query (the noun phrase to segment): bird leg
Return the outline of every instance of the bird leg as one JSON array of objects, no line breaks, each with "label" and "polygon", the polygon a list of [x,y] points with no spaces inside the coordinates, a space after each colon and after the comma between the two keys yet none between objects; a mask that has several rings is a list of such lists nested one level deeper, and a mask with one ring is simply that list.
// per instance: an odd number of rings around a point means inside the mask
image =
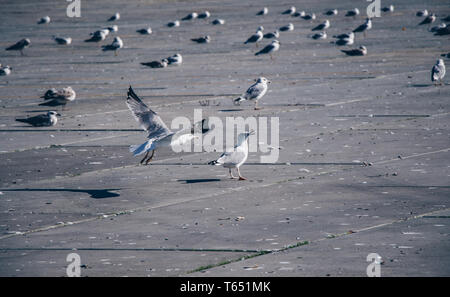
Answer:
[{"label": "bird leg", "polygon": [[258,107],[258,102],[256,99],[255,103],[254,110],[259,110],[262,109]]},{"label": "bird leg", "polygon": [[236,179],[236,178],[234,175],[233,177],[232,170],[233,169],[229,168],[229,174],[231,179]]},{"label": "bird leg", "polygon": [[366,31],[365,29],[364,34],[363,32],[365,39],[367,36]]},{"label": "bird leg", "polygon": [[154,155],[155,150],[152,150],[152,153],[150,157],[146,160],[145,165],[149,165],[148,164],[152,159]]},{"label": "bird leg", "polygon": [[247,178],[246,178],[242,176],[241,176],[239,168],[237,168],[237,171],[239,176],[239,180],[247,180]]},{"label": "bird leg", "polygon": [[118,54],[117,50],[114,51],[114,56],[117,56]]},{"label": "bird leg", "polygon": [[269,54],[272,61],[273,61],[273,57],[272,54]]},{"label": "bird leg", "polygon": [[21,56],[24,56],[23,50],[22,49],[20,50]]},{"label": "bird leg", "polygon": [[144,164],[143,163],[146,159],[149,153],[149,151],[147,151],[145,156],[144,157],[140,162],[140,164]]}]

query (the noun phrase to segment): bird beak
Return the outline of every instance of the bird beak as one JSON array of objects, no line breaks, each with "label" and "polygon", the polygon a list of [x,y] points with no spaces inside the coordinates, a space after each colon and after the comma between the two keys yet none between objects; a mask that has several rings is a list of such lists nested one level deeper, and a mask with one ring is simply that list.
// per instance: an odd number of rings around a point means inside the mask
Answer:
[{"label": "bird beak", "polygon": [[271,84],[270,83],[272,82],[268,80],[267,83]]},{"label": "bird beak", "polygon": [[250,130],[249,135],[254,135],[255,133],[255,131],[254,130]]}]

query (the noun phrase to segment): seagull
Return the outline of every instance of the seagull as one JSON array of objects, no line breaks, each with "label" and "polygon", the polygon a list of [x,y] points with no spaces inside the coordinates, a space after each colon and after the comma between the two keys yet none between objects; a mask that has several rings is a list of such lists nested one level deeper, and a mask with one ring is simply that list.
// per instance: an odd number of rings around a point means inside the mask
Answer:
[{"label": "seagull", "polygon": [[312,29],[312,31],[321,31],[329,28],[330,27],[330,23],[329,20],[325,20],[325,21]]},{"label": "seagull", "polygon": [[277,40],[273,40],[272,43],[266,46],[261,50],[259,52],[255,53],[255,57],[256,56],[263,54],[269,54],[272,60],[273,60],[272,53],[278,51],[281,43]]},{"label": "seagull", "polygon": [[[130,151],[135,156],[146,153],[140,164],[144,164],[147,165],[152,159],[157,148],[167,146],[181,146],[187,143],[191,142],[191,140],[198,137],[197,132],[204,134],[209,131],[207,118],[201,121],[196,123],[189,129],[183,129],[175,133],[170,130],[156,113],[152,110],[136,95],[131,86],[130,85],[127,95],[126,103],[136,120],[140,125],[142,129],[148,132],[147,141],[140,145],[134,145],[130,146]],[[152,154],[148,157],[151,150]]]},{"label": "seagull", "polygon": [[354,43],[354,38],[341,38],[343,39],[339,39],[334,43],[339,46],[344,46],[353,45]]},{"label": "seagull", "polygon": [[367,48],[364,46],[360,46],[360,47],[356,49],[346,50],[340,50],[344,53],[349,56],[363,56],[367,54]]},{"label": "seagull", "polygon": [[52,88],[48,90],[47,90],[45,94],[39,98],[44,98],[44,100],[52,99],[56,96],[57,92],[58,92],[56,88]]},{"label": "seagull", "polygon": [[312,38],[316,40],[321,39],[326,39],[327,37],[327,33],[324,31],[317,33],[311,36]]},{"label": "seagull", "polygon": [[429,15],[420,23],[418,25],[430,24],[434,22],[436,19],[436,15],[433,13]]},{"label": "seagull", "polygon": [[40,19],[39,20],[37,23],[38,24],[46,24],[50,23],[51,20],[49,16],[45,16]]},{"label": "seagull", "polygon": [[297,12],[299,11],[296,12],[291,15],[294,17],[304,17],[306,14],[306,12],[304,11]]},{"label": "seagull", "polygon": [[349,38],[354,39],[354,33],[352,32],[348,32],[350,33],[344,33],[339,35],[335,35],[332,37],[339,39],[344,39]]},{"label": "seagull", "polygon": [[295,13],[296,12],[296,8],[293,6],[291,7],[282,13],[283,14],[287,14],[291,15]]},{"label": "seagull", "polygon": [[446,70],[445,65],[443,59],[438,59],[436,63],[433,67],[431,73],[431,80],[435,85],[436,86],[437,85],[436,82],[439,81],[439,84],[442,85],[442,80],[444,77],[446,73]]},{"label": "seagull", "polygon": [[122,48],[123,48],[123,42],[121,38],[117,36],[116,36],[113,41],[110,45],[106,45],[102,46],[102,50],[105,51],[109,51],[113,50],[115,54],[116,57],[117,55],[117,51]]},{"label": "seagull", "polygon": [[450,22],[450,15],[446,16],[448,17],[442,18],[441,19],[441,20],[446,22]]},{"label": "seagull", "polygon": [[258,46],[258,42],[263,39],[263,34],[262,29],[261,31],[259,27],[258,29],[255,34],[254,34],[247,39],[244,43],[245,44],[251,43],[255,43],[257,48]]},{"label": "seagull", "polygon": [[193,12],[189,14],[183,18],[182,19],[183,21],[188,20],[192,20],[197,18],[198,16],[199,15],[195,12]]},{"label": "seagull", "polygon": [[53,40],[57,43],[61,45],[70,45],[72,42],[72,38],[70,37],[61,37],[53,36]]},{"label": "seagull", "polygon": [[141,34],[144,35],[148,35],[152,34],[152,30],[149,26],[148,28],[143,28],[136,31],[136,32]]},{"label": "seagull", "polygon": [[253,85],[251,85],[243,95],[233,100],[235,104],[238,104],[243,101],[250,100],[254,100],[255,104],[254,109],[256,110],[260,109],[257,107],[258,101],[258,100],[262,98],[266,93],[268,89],[268,83],[272,83],[264,77],[259,77]]},{"label": "seagull", "polygon": [[363,24],[359,26],[355,29],[353,31],[354,33],[359,32],[363,32],[365,37],[366,37],[366,31],[370,30],[372,27],[372,22],[370,18],[367,18],[364,24]]},{"label": "seagull", "polygon": [[167,58],[166,60],[168,61],[168,65],[177,65],[175,66],[181,65],[183,60],[181,55],[178,53],[172,56]]},{"label": "seagull", "polygon": [[209,43],[211,40],[210,36],[208,35],[203,37],[191,39],[193,41],[197,43]]},{"label": "seagull", "polygon": [[242,176],[239,169],[242,164],[244,164],[248,157],[248,137],[255,133],[252,129],[250,132],[240,133],[238,137],[237,145],[234,147],[233,151],[229,151],[225,152],[216,160],[212,161],[207,164],[211,165],[222,166],[229,169],[230,178],[235,179],[232,173],[232,168],[236,168],[237,170],[239,180],[246,180],[246,178]]},{"label": "seagull", "polygon": [[49,111],[45,114],[43,114],[23,119],[16,119],[16,121],[26,123],[31,125],[35,127],[52,126],[56,125],[57,121],[58,121],[57,116],[61,116],[60,114],[54,111]]},{"label": "seagull", "polygon": [[323,14],[330,16],[332,15],[336,15],[338,14],[338,10],[336,9],[332,9],[334,10],[329,10]]},{"label": "seagull", "polygon": [[268,13],[268,8],[266,7],[265,6],[262,10],[257,13],[257,15],[267,15]]},{"label": "seagull", "polygon": [[38,105],[42,106],[58,106],[62,105],[64,108],[67,103],[75,100],[76,98],[76,94],[74,90],[69,86],[60,90],[54,90],[57,92],[55,92],[51,89],[44,94],[43,98],[48,100],[50,100],[40,104]]},{"label": "seagull", "polygon": [[450,52],[446,54],[441,54],[442,57],[445,57],[450,59]]},{"label": "seagull", "polygon": [[15,50],[19,50],[22,56],[24,55],[23,52],[23,50],[31,45],[31,43],[30,39],[26,38],[19,41],[13,45],[5,49],[8,51]]},{"label": "seagull", "polygon": [[0,65],[0,76],[5,76],[10,75],[12,69],[11,67],[7,65],[7,66],[2,67],[1,63]]},{"label": "seagull", "polygon": [[160,61],[156,61],[141,63],[141,65],[147,66],[153,68],[166,68],[168,65],[168,61],[167,59],[163,59]]},{"label": "seagull", "polygon": [[450,33],[450,26],[445,26],[447,27],[437,29],[434,35],[439,36],[445,35],[449,35]]},{"label": "seagull", "polygon": [[354,8],[353,10],[350,10],[346,12],[345,16],[349,17],[352,16],[354,17],[360,14],[360,12],[358,8]]},{"label": "seagull", "polygon": [[117,11],[115,14],[108,19],[108,21],[116,21],[120,19],[120,15]]},{"label": "seagull", "polygon": [[316,17],[315,13],[311,13],[313,14],[309,14],[302,16],[303,19],[308,20],[315,20],[316,18]]},{"label": "seagull", "polygon": [[427,11],[426,9],[424,10],[418,11],[416,14],[416,16],[420,17],[425,16],[425,17],[429,15],[428,9]]},{"label": "seagull", "polygon": [[202,19],[209,18],[211,14],[210,13],[209,11],[205,11],[205,12],[199,14],[198,17],[200,19]]},{"label": "seagull", "polygon": [[439,30],[447,27],[447,24],[443,23],[442,23],[437,26],[435,26],[428,30],[431,32],[438,32]]},{"label": "seagull", "polygon": [[385,7],[381,9],[383,12],[394,12],[394,6],[392,5],[388,6],[390,7]]},{"label": "seagull", "polygon": [[109,34],[109,30],[107,29],[101,29],[103,30],[99,30],[89,34],[93,36],[89,39],[86,39],[85,42],[97,42],[105,40],[106,38]]},{"label": "seagull", "polygon": [[118,32],[118,26],[116,25],[112,25],[112,26],[104,28],[105,29],[109,31],[110,32]]},{"label": "seagull", "polygon": [[294,25],[291,23],[290,23],[287,25],[279,28],[279,30],[283,32],[288,31],[293,31],[294,29]]},{"label": "seagull", "polygon": [[225,20],[221,19],[216,19],[212,21],[212,24],[215,25],[221,25],[225,24]]},{"label": "seagull", "polygon": [[180,22],[178,20],[174,20],[176,21],[170,22],[166,25],[169,27],[178,27],[180,26]]},{"label": "seagull", "polygon": [[277,31],[266,33],[266,35],[265,33],[263,37],[267,39],[278,38],[279,38],[280,34],[278,30],[275,30]]}]

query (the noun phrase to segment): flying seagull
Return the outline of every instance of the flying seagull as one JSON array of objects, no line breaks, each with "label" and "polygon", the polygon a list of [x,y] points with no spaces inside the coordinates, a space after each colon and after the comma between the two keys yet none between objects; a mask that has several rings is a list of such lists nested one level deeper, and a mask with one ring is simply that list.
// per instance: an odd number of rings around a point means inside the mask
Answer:
[{"label": "flying seagull", "polygon": [[234,100],[234,104],[238,104],[243,101],[250,100],[254,100],[255,104],[254,109],[257,110],[259,109],[257,105],[258,104],[258,100],[262,98],[266,93],[268,89],[268,83],[272,83],[264,77],[259,77],[254,84],[250,86],[244,94]]},{"label": "flying seagull", "polygon": [[363,56],[367,54],[367,48],[364,46],[360,46],[360,47],[356,49],[346,50],[340,50],[344,53],[349,56]]},{"label": "flying seagull", "polygon": [[16,50],[20,51],[21,55],[25,55],[23,54],[23,50],[31,45],[31,43],[30,39],[26,38],[19,41],[13,45],[5,49],[8,51]]},{"label": "flying seagull", "polygon": [[232,169],[235,168],[237,169],[238,177],[239,180],[246,180],[246,178],[241,175],[240,170],[240,166],[244,164],[248,157],[248,137],[254,134],[253,129],[252,131],[239,134],[237,144],[232,151],[228,151],[223,153],[217,160],[212,161],[207,164],[211,165],[222,166],[229,169],[230,178],[235,179],[232,173]]},{"label": "flying seagull", "polygon": [[442,80],[444,77],[446,73],[446,70],[445,65],[443,59],[438,59],[436,63],[433,67],[431,73],[431,80],[436,86],[438,81],[441,86],[442,84]]},{"label": "flying seagull", "polygon": [[269,54],[272,60],[273,60],[272,53],[273,53],[279,50],[280,46],[281,43],[277,40],[273,40],[270,44],[266,46],[261,50],[259,52],[255,53],[255,57],[256,56],[263,54]]},{"label": "flying seagull", "polygon": [[26,123],[35,127],[52,126],[56,125],[57,121],[57,116],[61,116],[60,114],[54,111],[50,111],[45,114],[38,115],[36,116],[23,119],[16,119],[16,121]]},{"label": "flying seagull", "polygon": [[110,45],[106,45],[102,46],[102,50],[105,51],[114,51],[115,56],[117,56],[117,51],[121,48],[123,47],[123,42],[121,38],[117,36],[118,37],[115,37],[113,41]]},{"label": "flying seagull", "polygon": [[[195,123],[190,129],[183,129],[177,132],[172,132],[165,124],[160,117],[143,102],[136,94],[130,85],[127,95],[126,103],[136,120],[140,125],[142,129],[148,132],[147,140],[144,144],[130,146],[130,151],[136,156],[145,153],[144,157],[139,163],[147,165],[153,158],[155,150],[160,147],[171,146],[181,146],[188,143],[193,139],[197,137],[199,133],[204,134],[209,131],[208,124],[208,120],[204,119],[200,122]],[[148,156],[151,150],[151,157]]]},{"label": "flying seagull", "polygon": [[168,60],[166,59],[162,59],[161,61],[158,61],[146,62],[140,64],[146,66],[153,68],[164,68],[168,66]]},{"label": "flying seagull", "polygon": [[76,94],[72,87],[68,86],[68,87],[61,89],[62,90],[51,89],[46,92],[42,98],[43,98],[47,100],[50,100],[40,104],[38,105],[42,106],[61,106],[65,107],[65,105],[69,102],[74,101],[76,98]]}]

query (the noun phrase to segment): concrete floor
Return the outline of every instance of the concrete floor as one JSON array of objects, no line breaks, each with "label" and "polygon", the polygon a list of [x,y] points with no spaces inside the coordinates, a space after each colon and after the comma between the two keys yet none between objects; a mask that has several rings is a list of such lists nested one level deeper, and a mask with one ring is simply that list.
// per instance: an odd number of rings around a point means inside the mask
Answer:
[{"label": "concrete floor", "polygon": [[[331,36],[352,30],[364,21],[367,1],[274,1],[179,1],[109,0],[107,6],[101,1],[82,1],[81,18],[66,17],[66,1],[25,1],[7,0],[0,2],[0,48],[5,48],[22,38],[31,38],[32,45],[22,58],[18,52],[0,51],[0,63],[14,67],[12,74],[0,78],[0,276],[66,276],[67,254],[75,252],[81,256],[81,276],[366,276],[367,254],[376,252],[382,257],[381,276],[450,276],[450,162],[450,88],[446,77],[444,86],[436,87],[430,83],[430,70],[441,54],[450,52],[450,38],[431,34],[414,12],[426,8],[442,17],[450,14],[448,3],[437,0],[427,1],[393,0],[395,11],[373,19],[373,27],[366,36],[357,33],[354,47],[366,45],[369,55],[362,57],[347,57],[333,44]],[[280,124],[280,156],[275,164],[260,164],[261,153],[251,153],[247,163],[240,168],[249,181],[229,181],[226,169],[206,164],[220,153],[175,153],[168,149],[159,149],[150,166],[138,166],[139,159],[129,154],[128,145],[144,142],[146,134],[139,129],[125,103],[127,89],[130,84],[169,126],[176,116],[194,117],[194,109],[201,108],[204,116],[229,117],[278,117]],[[71,85],[77,93],[77,99],[65,108],[57,125],[49,128],[30,128],[14,119],[46,112],[39,97],[50,87],[63,87]],[[272,61],[268,56],[254,56],[256,47],[242,44],[261,24],[268,33],[290,22],[294,23],[295,31],[280,34],[281,48]],[[125,46],[118,55],[100,50],[100,45],[82,42],[94,31],[110,25],[106,20],[116,11],[120,11],[119,30],[100,44],[109,44],[115,34],[123,39]],[[261,110],[255,111],[251,102],[233,106],[230,100],[243,92],[260,75],[272,80],[268,93],[260,101]],[[331,23],[327,40],[316,41],[310,38],[312,28],[325,19],[323,12],[336,7],[340,14],[328,18]],[[150,70],[138,63],[164,58],[180,52],[185,60],[181,66]],[[207,20],[184,21],[179,28],[167,28],[165,24],[195,11],[209,10],[213,16]],[[317,13],[317,20],[309,21],[280,14],[293,4],[300,10]],[[55,45],[51,35],[71,36],[74,42],[68,46]],[[206,35],[212,36],[212,43],[200,45],[189,40]],[[356,6],[363,14],[356,18],[344,17],[344,12]],[[51,16],[52,23],[38,26],[35,21],[45,15]],[[151,26],[154,34],[143,36],[134,31]],[[226,19],[226,25],[214,26],[209,23],[216,18]],[[265,5],[270,13],[260,18],[255,15]],[[211,102],[206,107],[199,104],[204,100]],[[264,39],[259,48],[270,42]]]}]

